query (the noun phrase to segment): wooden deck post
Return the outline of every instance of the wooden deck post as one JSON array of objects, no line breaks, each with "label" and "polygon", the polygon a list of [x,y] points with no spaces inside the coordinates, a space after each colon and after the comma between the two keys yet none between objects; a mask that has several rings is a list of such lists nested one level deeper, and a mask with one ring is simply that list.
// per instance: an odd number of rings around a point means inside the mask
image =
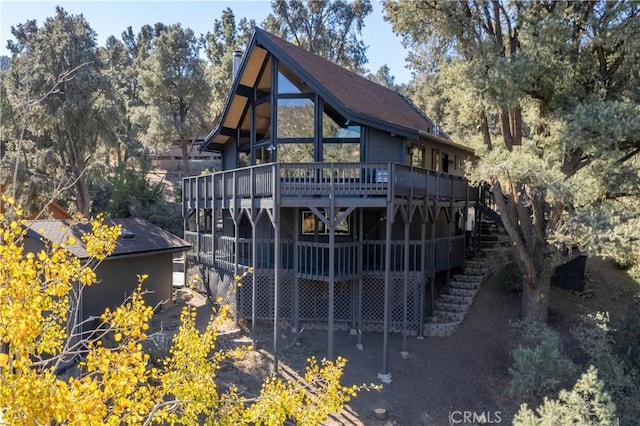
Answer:
[{"label": "wooden deck post", "polygon": [[200,231],[201,233],[200,224],[200,193],[199,195],[200,186],[197,177],[196,179],[196,186],[195,209],[195,216],[197,236],[196,241],[196,261],[200,264],[200,255],[201,251],[200,242]]},{"label": "wooden deck post", "polygon": [[335,301],[335,236],[336,216],[335,205],[334,182],[334,170],[332,165],[330,172],[330,206],[327,212],[325,208],[325,215],[328,216],[329,232],[329,278],[328,289],[329,293],[328,297],[329,301],[328,312],[328,360],[334,360],[334,333]]},{"label": "wooden deck post", "polygon": [[291,331],[295,333],[300,332],[299,284],[298,269],[299,271],[299,256],[298,249],[299,233],[301,228],[300,219],[300,208],[294,208],[293,233],[293,266],[292,289],[292,317],[293,322]]},{"label": "wooden deck post", "polygon": [[404,216],[404,262],[403,285],[403,347],[401,354],[404,358],[408,357],[407,339],[408,331],[408,291],[409,269],[409,237],[411,216],[411,204],[407,205],[408,210]]},{"label": "wooden deck post", "polygon": [[389,201],[387,207],[385,241],[385,263],[384,296],[383,352],[382,357],[382,371],[378,374],[378,378],[385,383],[391,383],[392,379],[392,375],[389,371],[388,360],[389,326],[390,318],[390,299],[391,293],[390,289],[391,283],[390,271],[391,267],[391,236],[394,210],[393,201]]},{"label": "wooden deck post", "polygon": [[333,209],[331,209],[331,216],[329,219],[330,224],[329,229],[329,260],[328,299],[329,304],[328,309],[328,360],[334,360],[334,333],[335,301],[335,217],[333,214]]},{"label": "wooden deck post", "polygon": [[256,347],[256,327],[257,317],[256,313],[257,293],[257,223],[260,217],[260,211],[255,204],[255,178],[254,169],[252,168],[250,172],[251,186],[250,190],[251,202],[251,212],[249,216],[252,227],[252,231],[251,266],[253,267],[252,276],[251,327],[252,345],[255,351]]},{"label": "wooden deck post", "polygon": [[280,263],[280,202],[278,190],[280,180],[278,163],[273,164],[273,199],[272,220],[274,232],[274,307],[273,336],[273,341],[274,371],[278,374],[279,360],[278,354],[279,322],[279,292],[280,284],[279,280],[281,264]]},{"label": "wooden deck post", "polygon": [[357,337],[357,342],[356,347],[361,350],[363,349],[362,338],[362,306],[363,284],[363,261],[364,239],[364,208],[359,208],[359,229],[358,234],[360,242],[358,252],[358,269],[359,273],[357,297],[357,325],[356,329]]},{"label": "wooden deck post", "polygon": [[420,267],[421,275],[420,295],[419,312],[418,338],[424,338],[425,303],[426,284],[425,280],[426,275],[426,223],[428,216],[428,210],[424,210],[425,215],[422,217],[421,230],[421,257],[420,261],[421,263]]}]

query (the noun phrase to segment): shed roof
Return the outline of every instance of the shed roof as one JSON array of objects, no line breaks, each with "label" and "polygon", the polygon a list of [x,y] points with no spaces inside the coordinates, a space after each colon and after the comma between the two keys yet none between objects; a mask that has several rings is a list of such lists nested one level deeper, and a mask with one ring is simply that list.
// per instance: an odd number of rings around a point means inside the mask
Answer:
[{"label": "shed roof", "polygon": [[[157,252],[168,252],[185,251],[192,247],[190,243],[163,229],[141,218],[115,218],[104,220],[105,224],[112,226],[117,225],[122,225],[122,233],[116,243],[116,248],[110,257],[124,256]],[[34,220],[26,223],[28,234],[31,238],[60,244],[71,236],[76,238],[75,244],[66,246],[69,251],[80,259],[90,258],[85,245],[80,238],[93,229],[90,222],[71,226],[71,220],[64,220]]]}]

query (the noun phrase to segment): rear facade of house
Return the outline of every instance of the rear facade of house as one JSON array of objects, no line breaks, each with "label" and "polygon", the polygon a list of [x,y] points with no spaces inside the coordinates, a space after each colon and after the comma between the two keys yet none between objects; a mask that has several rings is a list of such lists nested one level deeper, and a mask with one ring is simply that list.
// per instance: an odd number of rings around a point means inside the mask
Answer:
[{"label": "rear facade of house", "polygon": [[[473,159],[473,151],[453,141],[403,95],[363,78],[257,28],[242,59],[237,64],[238,71],[218,125],[206,138],[201,149],[221,152],[222,172],[183,179],[183,211],[186,239],[194,247],[188,258],[206,270],[212,296],[231,296],[239,318],[274,320],[293,329],[318,328],[329,329],[329,355],[331,359],[333,330],[400,332],[422,336],[423,324],[431,311],[438,283],[446,283],[451,270],[464,266],[465,230],[470,195],[468,183],[463,176],[464,162]],[[234,276],[249,271],[235,294]]]}]

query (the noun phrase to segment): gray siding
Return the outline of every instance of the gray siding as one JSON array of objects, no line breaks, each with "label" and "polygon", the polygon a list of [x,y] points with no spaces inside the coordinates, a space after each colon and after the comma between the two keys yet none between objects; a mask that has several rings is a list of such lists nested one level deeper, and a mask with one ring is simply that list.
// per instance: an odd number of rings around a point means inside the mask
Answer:
[{"label": "gray siding", "polygon": [[[172,295],[172,253],[152,253],[147,255],[118,258],[109,258],[99,265],[96,272],[99,282],[91,286],[84,288],[82,296],[82,320],[92,316],[100,316],[107,307],[112,308],[119,306],[137,288],[137,275],[149,274],[143,285],[143,290],[150,292],[144,296],[146,303],[154,307],[160,303],[167,302],[171,303]],[[36,253],[45,248],[42,242],[27,238],[24,243],[25,251]]]},{"label": "gray siding", "polygon": [[222,170],[230,170],[238,167],[237,154],[237,149],[235,139],[231,139],[223,145],[222,156]]},{"label": "gray siding", "polygon": [[171,302],[172,284],[172,253],[161,253],[123,258],[112,258],[104,262],[97,268],[96,273],[100,282],[84,289],[82,298],[83,318],[101,315],[107,307],[112,309],[123,303],[137,287],[137,275],[149,274],[143,285],[143,290],[149,291],[144,296],[145,302],[149,305],[154,307],[160,303]]},{"label": "gray siding", "polygon": [[387,132],[383,132],[375,129],[367,128],[366,155],[366,162],[392,162],[405,163],[405,154],[403,149],[404,145],[404,141],[398,138],[392,136]]}]

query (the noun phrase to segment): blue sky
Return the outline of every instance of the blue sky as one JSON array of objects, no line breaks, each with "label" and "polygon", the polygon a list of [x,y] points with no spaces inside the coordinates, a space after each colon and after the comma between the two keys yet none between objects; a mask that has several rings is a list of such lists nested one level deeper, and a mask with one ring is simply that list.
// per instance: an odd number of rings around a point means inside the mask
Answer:
[{"label": "blue sky", "polygon": [[[223,0],[209,1],[108,1],[13,1],[0,0],[0,24],[1,36],[0,55],[9,55],[5,45],[12,37],[10,27],[30,19],[36,19],[39,25],[48,17],[54,14],[55,6],[59,5],[72,14],[83,14],[98,36],[100,46],[109,35],[119,36],[130,25],[136,33],[142,25],[160,22],[167,24],[179,22],[185,27],[193,29],[196,34],[205,33],[210,30],[214,19],[219,18],[226,7],[231,7],[237,19],[242,17],[253,18],[259,24],[271,11],[270,2],[266,0],[238,1]],[[393,34],[390,24],[383,20],[382,8],[378,1],[373,1],[374,12],[366,19],[363,34],[364,41],[368,45],[367,56],[370,62],[365,66],[374,72],[386,63],[395,77],[397,83],[409,82],[411,76],[410,71],[405,68],[406,51],[401,44],[399,37]]]}]

